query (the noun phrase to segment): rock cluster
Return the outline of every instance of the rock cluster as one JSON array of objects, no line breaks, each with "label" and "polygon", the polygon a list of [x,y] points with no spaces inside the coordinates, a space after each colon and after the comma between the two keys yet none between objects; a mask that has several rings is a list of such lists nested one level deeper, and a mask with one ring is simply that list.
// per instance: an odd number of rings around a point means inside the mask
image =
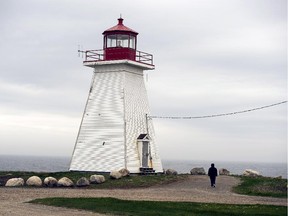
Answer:
[{"label": "rock cluster", "polygon": [[7,187],[16,187],[23,186],[24,184],[24,179],[20,178],[12,178],[8,180],[5,185]]},{"label": "rock cluster", "polygon": [[[74,185],[78,187],[83,187],[88,186],[91,184],[103,184],[106,180],[103,175],[98,175],[94,174],[93,176],[92,174],[88,180],[86,177],[81,177],[75,184],[72,180],[66,177],[63,177],[58,180],[58,182],[56,178],[50,176],[45,178],[43,182],[38,176],[32,176],[27,179],[26,184],[27,186],[42,187],[40,186],[51,187],[74,187]],[[19,187],[24,186],[25,182],[23,178],[12,178],[5,181],[1,184],[7,187]],[[119,179],[126,176],[130,176],[130,170],[123,168],[119,170],[114,170],[110,172],[110,179]],[[190,170],[191,175],[206,175],[205,169],[202,167],[197,167]],[[248,176],[252,177],[261,176],[259,172],[251,169],[247,169],[243,172],[243,176]],[[167,169],[164,173],[167,175],[178,175],[177,171],[173,169]],[[230,175],[230,171],[222,167],[219,171],[219,175]],[[276,178],[282,178],[281,176]]]},{"label": "rock cluster", "polygon": [[113,179],[118,179],[122,178],[122,175],[118,170],[114,170],[110,172],[110,178]]},{"label": "rock cluster", "polygon": [[247,176],[254,177],[261,176],[260,173],[254,170],[250,169],[246,169],[243,173],[243,176]]},{"label": "rock cluster", "polygon": [[93,184],[100,184],[105,182],[105,177],[102,175],[91,175],[89,181],[90,179],[90,183]]},{"label": "rock cluster", "polygon": [[123,168],[119,170],[114,170],[110,172],[110,178],[113,179],[119,179],[123,177],[128,176],[130,175],[130,171],[125,168]]},{"label": "rock cluster", "polygon": [[90,184],[89,180],[87,178],[83,177],[82,177],[76,182],[76,186],[81,187],[89,186]]},{"label": "rock cluster", "polygon": [[31,177],[27,179],[26,184],[26,185],[31,186],[41,187],[42,185],[42,180],[37,176],[31,176]]},{"label": "rock cluster", "polygon": [[56,179],[53,177],[46,177],[44,180],[44,185],[47,187],[56,187],[58,182],[57,179]]},{"label": "rock cluster", "polygon": [[59,187],[70,187],[74,186],[74,185],[73,181],[66,177],[62,177],[64,178],[59,179],[57,185]]},{"label": "rock cluster", "polygon": [[122,176],[123,177],[130,176],[130,171],[127,169],[125,168],[120,169],[119,171]]},{"label": "rock cluster", "polygon": [[230,175],[230,171],[226,170],[228,169],[222,168],[220,169],[219,170],[219,175]]},{"label": "rock cluster", "polygon": [[190,174],[193,175],[206,175],[205,169],[202,167],[197,167],[192,169],[191,168]]},{"label": "rock cluster", "polygon": [[[40,186],[51,187],[73,187],[75,184],[78,188],[79,187],[89,186],[91,182],[91,184],[100,184],[105,182],[105,177],[102,175],[91,175],[89,179],[82,177],[74,184],[74,182],[70,179],[66,177],[63,177],[58,180],[58,182],[56,178],[50,176],[45,178],[42,185],[42,181],[40,177],[36,176],[32,176],[27,179],[26,184],[27,186],[42,187]],[[25,182],[24,179],[20,178],[11,178],[10,180],[9,178],[5,184],[6,187],[17,187],[24,186]],[[130,173],[127,169],[127,171],[122,170],[122,175],[126,176],[130,174]]]},{"label": "rock cluster", "polygon": [[178,173],[176,170],[172,169],[167,169],[165,172],[166,175],[177,175]]}]

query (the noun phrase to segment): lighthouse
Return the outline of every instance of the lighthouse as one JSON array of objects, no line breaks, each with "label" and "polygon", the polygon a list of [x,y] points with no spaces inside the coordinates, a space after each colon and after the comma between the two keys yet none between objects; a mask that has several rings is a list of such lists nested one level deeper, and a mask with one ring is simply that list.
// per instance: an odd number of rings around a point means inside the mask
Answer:
[{"label": "lighthouse", "polygon": [[124,168],[128,169],[131,173],[159,173],[163,172],[162,164],[160,159],[158,147],[155,141],[155,134],[152,119],[148,118],[150,114],[147,94],[144,81],[143,70],[153,70],[155,67],[153,63],[153,55],[137,50],[137,32],[127,27],[123,23],[123,19],[120,17],[117,25],[108,29],[103,32],[103,49],[82,51],[85,55],[85,59],[82,65],[93,68],[93,75],[88,97],[74,148],[70,165],[70,171],[83,171],[108,172]]}]

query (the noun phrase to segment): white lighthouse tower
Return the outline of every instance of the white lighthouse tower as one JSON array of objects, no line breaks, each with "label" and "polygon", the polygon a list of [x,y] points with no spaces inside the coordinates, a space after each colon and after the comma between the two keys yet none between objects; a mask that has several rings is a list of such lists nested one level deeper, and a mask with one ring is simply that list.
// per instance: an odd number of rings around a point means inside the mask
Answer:
[{"label": "white lighthouse tower", "polygon": [[85,60],[83,64],[94,69],[90,90],[74,149],[70,166],[70,171],[85,171],[108,172],[126,167],[132,173],[146,173],[163,172],[162,164],[160,158],[157,146],[155,142],[155,135],[152,120],[146,117],[150,115],[147,95],[144,83],[143,70],[153,70],[154,68],[152,55],[137,50],[137,32],[123,25],[123,19],[119,17],[117,25],[103,32],[104,39],[103,50],[91,50],[85,51]]}]

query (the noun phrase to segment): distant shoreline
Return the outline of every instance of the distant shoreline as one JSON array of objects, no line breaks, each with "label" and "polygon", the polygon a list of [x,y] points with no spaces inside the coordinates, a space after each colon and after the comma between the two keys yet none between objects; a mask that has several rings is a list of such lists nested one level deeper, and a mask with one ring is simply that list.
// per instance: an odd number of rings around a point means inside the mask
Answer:
[{"label": "distant shoreline", "polygon": [[[70,157],[52,156],[40,156],[0,155],[0,171],[18,171],[51,172],[55,172],[68,171],[69,169]],[[287,178],[287,167],[286,163],[266,162],[241,162],[219,161],[213,161],[218,169],[223,168],[228,169],[231,174],[240,175],[244,172],[245,169],[252,169],[258,171],[261,175],[269,177],[275,177],[282,176],[283,178]],[[168,160],[162,159],[163,168],[166,169],[171,168],[182,174],[189,173],[192,168],[199,167],[203,167],[207,173],[207,171],[211,162],[206,160]]]}]

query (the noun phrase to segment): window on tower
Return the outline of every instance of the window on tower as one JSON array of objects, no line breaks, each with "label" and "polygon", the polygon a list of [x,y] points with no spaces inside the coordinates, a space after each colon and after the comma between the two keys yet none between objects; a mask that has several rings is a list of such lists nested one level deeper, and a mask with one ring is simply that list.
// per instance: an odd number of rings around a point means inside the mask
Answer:
[{"label": "window on tower", "polygon": [[136,46],[135,45],[136,39],[135,41],[135,36],[128,35],[122,34],[117,34],[115,35],[107,35],[107,37],[105,37],[105,46],[106,48],[115,47],[119,47],[130,48],[135,49]]},{"label": "window on tower", "polygon": [[108,35],[107,38],[107,48],[112,47],[116,47],[116,35]]},{"label": "window on tower", "polygon": [[134,36],[130,36],[129,41],[129,48],[135,49],[135,37]]},{"label": "window on tower", "polygon": [[129,39],[129,35],[117,35],[117,47],[128,47]]}]

